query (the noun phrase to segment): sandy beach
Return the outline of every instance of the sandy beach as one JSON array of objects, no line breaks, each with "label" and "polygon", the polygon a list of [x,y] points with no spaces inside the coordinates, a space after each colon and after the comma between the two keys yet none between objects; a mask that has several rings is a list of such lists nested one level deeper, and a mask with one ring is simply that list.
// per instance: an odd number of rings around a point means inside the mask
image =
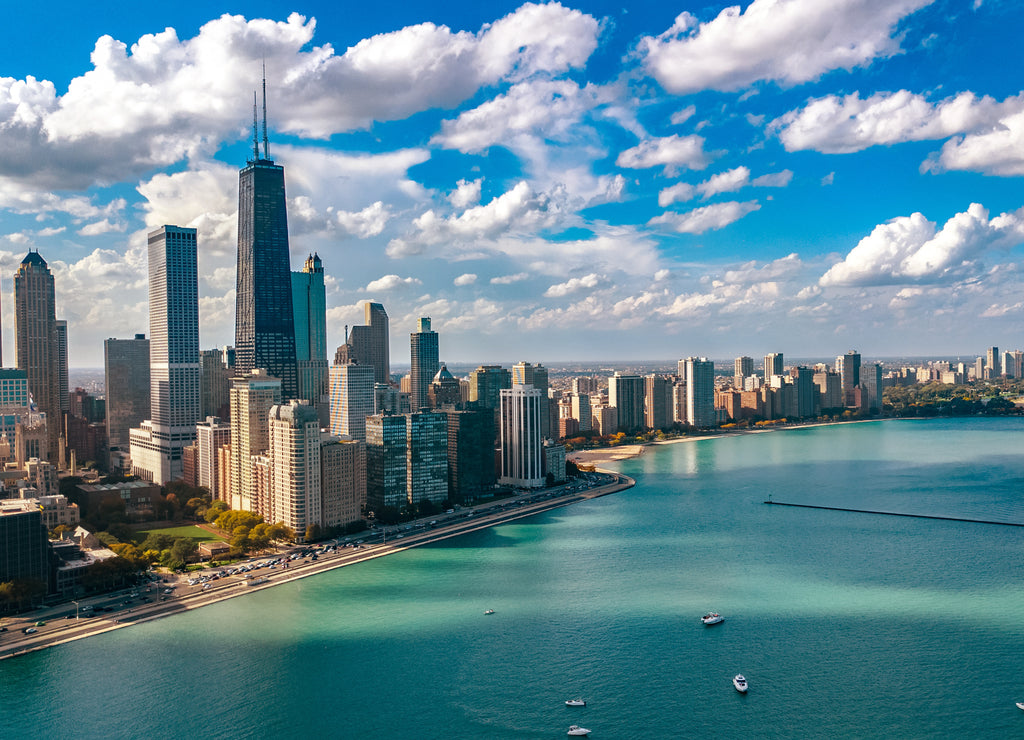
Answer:
[{"label": "sandy beach", "polygon": [[640,456],[650,447],[683,443],[691,443],[744,434],[760,434],[813,427],[878,422],[884,419],[858,419],[846,421],[813,422],[723,431],[704,435],[686,436],[665,440],[573,451],[567,454],[567,459],[582,465],[592,465],[596,467]]}]

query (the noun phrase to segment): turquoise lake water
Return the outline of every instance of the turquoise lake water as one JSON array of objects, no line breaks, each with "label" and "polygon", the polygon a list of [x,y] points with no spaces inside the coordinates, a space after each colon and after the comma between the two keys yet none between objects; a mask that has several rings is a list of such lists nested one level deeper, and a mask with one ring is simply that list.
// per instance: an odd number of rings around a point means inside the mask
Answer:
[{"label": "turquoise lake water", "polygon": [[[1024,738],[1024,714],[1013,703],[1024,700],[1024,528],[770,506],[763,499],[1024,523],[1024,419],[958,419],[867,423],[780,431],[662,446],[616,467],[638,480],[628,491],[239,598],[195,611],[0,663],[0,736],[7,738],[564,738],[570,723],[589,727],[593,738],[747,737],[752,738]],[[709,608],[725,614],[725,623],[706,629],[698,619]],[[736,672],[747,675],[749,695],[738,695],[730,682]],[[566,708],[563,701],[578,695],[588,699],[586,708]]]}]

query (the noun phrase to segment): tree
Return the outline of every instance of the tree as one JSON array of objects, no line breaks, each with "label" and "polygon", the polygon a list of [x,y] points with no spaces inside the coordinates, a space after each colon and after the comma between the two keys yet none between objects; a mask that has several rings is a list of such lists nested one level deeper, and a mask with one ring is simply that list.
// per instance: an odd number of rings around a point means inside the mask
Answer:
[{"label": "tree", "polygon": [[182,568],[188,561],[194,557],[198,550],[198,545],[194,539],[186,537],[183,537],[175,539],[170,549],[170,559],[168,565],[174,569]]},{"label": "tree", "polygon": [[319,524],[315,523],[310,523],[305,530],[305,540],[308,542],[317,542],[322,536],[322,530]]}]

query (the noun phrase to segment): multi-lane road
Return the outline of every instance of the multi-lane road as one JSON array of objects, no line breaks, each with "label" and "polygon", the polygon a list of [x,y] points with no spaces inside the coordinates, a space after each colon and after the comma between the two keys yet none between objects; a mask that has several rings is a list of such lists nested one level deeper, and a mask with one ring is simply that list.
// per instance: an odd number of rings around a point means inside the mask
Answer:
[{"label": "multi-lane road", "polygon": [[586,473],[582,478],[559,488],[520,492],[519,496],[455,510],[424,520],[373,530],[325,544],[294,548],[234,565],[181,576],[157,575],[149,584],[8,618],[0,620],[0,659],[18,655],[170,615],[338,568],[463,534],[632,487],[636,481],[617,473]]}]

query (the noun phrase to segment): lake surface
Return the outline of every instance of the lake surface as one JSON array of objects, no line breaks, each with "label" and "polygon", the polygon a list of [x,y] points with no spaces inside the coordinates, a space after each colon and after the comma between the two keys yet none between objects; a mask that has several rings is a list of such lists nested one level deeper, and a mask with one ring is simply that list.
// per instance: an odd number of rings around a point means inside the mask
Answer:
[{"label": "lake surface", "polygon": [[[1024,528],[762,505],[769,495],[779,501],[1024,523],[1024,419],[942,419],[852,424],[770,432],[662,446],[615,467],[638,480],[631,490],[171,617],[0,663],[0,727],[5,738],[45,738],[564,738],[570,723],[589,727],[593,738],[724,737],[999,738],[1024,736],[1024,677],[1020,670],[1024,647]],[[727,617],[723,624],[704,628],[698,617],[711,608]],[[735,673],[745,673],[751,692],[739,696],[730,682]],[[586,697],[586,708],[566,708],[564,699]]]}]

